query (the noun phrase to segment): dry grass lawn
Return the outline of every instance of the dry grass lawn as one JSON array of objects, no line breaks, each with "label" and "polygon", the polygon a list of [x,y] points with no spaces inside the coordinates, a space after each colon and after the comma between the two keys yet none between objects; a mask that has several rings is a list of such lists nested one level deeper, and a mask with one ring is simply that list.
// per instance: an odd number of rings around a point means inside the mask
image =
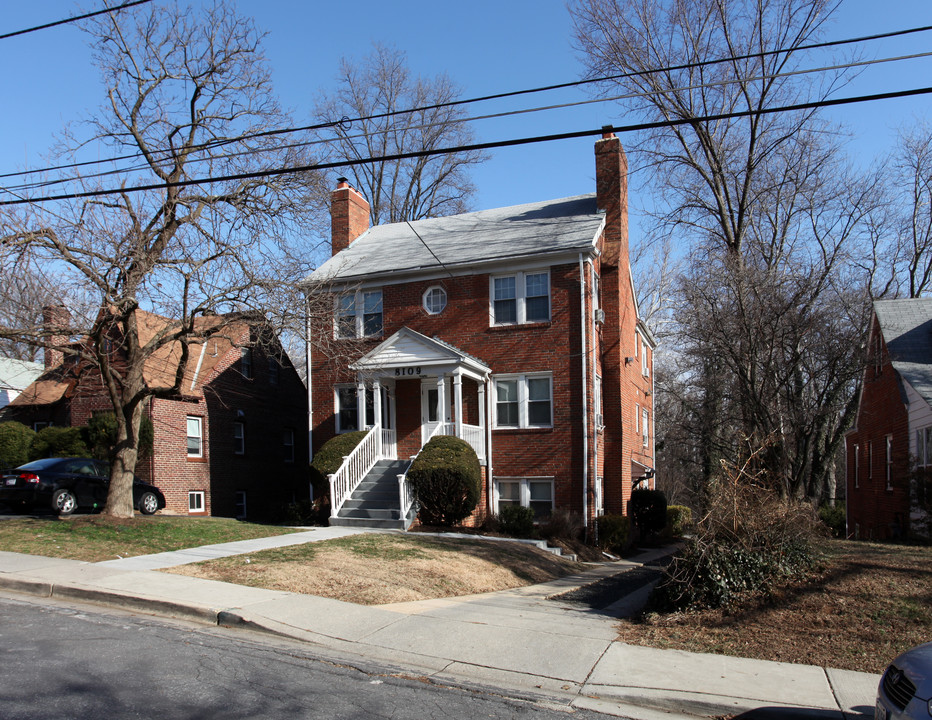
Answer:
[{"label": "dry grass lawn", "polygon": [[622,621],[618,639],[630,644],[789,662],[878,673],[900,652],[932,638],[932,548],[924,547],[833,541],[827,544],[825,561],[819,570],[802,580],[787,585],[764,597],[757,596],[731,609],[647,616],[639,621]]},{"label": "dry grass lawn", "polygon": [[375,605],[483,593],[544,582],[581,571],[584,566],[522,543],[440,538],[412,535],[367,534],[237,556],[170,568],[166,572],[224,581],[255,587],[309,594],[367,605]]}]

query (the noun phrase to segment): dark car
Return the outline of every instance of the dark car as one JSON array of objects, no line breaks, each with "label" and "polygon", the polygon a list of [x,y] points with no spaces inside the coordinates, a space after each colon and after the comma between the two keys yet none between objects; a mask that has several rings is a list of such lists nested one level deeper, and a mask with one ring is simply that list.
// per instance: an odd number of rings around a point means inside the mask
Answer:
[{"label": "dark car", "polygon": [[[7,473],[0,478],[0,502],[18,508],[48,507],[60,515],[68,515],[79,508],[100,509],[105,506],[109,487],[109,468],[107,463],[99,460],[86,458],[46,458],[27,463]],[[134,478],[133,491],[133,504],[141,513],[150,515],[165,507],[165,498],[157,487]]]},{"label": "dark car", "polygon": [[932,641],[913,648],[899,655],[886,669],[879,684],[874,716],[875,720],[915,720],[932,717]]}]

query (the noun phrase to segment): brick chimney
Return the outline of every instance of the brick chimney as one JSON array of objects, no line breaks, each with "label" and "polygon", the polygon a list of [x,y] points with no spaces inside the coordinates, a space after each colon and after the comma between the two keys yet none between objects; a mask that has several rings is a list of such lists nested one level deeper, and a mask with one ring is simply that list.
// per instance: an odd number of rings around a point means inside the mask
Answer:
[{"label": "brick chimney", "polygon": [[627,177],[628,165],[626,155],[618,138],[611,131],[606,131],[595,144],[597,208],[606,212],[605,246],[603,250],[603,261],[617,266],[622,259],[624,265],[628,265],[628,194]]},{"label": "brick chimney", "polygon": [[43,307],[43,328],[47,344],[44,350],[44,366],[46,370],[53,368],[61,364],[64,359],[63,349],[71,343],[68,328],[71,321],[70,311],[64,305],[50,305]]},{"label": "brick chimney", "polygon": [[340,251],[348,247],[351,243],[368,229],[369,223],[370,206],[366,199],[350,185],[346,178],[342,177],[338,179],[337,188],[331,193],[331,231],[332,255],[336,255]]}]

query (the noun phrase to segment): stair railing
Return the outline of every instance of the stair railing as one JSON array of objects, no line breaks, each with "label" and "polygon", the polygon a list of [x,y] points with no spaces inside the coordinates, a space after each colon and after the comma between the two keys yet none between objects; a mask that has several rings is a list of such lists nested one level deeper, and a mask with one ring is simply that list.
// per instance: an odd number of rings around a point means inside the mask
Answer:
[{"label": "stair railing", "polygon": [[336,518],[345,501],[349,498],[369,471],[381,457],[381,444],[382,436],[380,424],[376,423],[349,455],[345,456],[340,468],[334,473],[328,476],[330,486],[331,508],[331,518]]},{"label": "stair railing", "polygon": [[411,459],[404,473],[397,475],[399,486],[400,518],[406,523],[407,516],[416,501],[416,496],[410,482],[407,479],[407,472],[425,445],[435,436],[444,434],[444,427],[445,423],[438,423],[422,446],[418,451]]}]

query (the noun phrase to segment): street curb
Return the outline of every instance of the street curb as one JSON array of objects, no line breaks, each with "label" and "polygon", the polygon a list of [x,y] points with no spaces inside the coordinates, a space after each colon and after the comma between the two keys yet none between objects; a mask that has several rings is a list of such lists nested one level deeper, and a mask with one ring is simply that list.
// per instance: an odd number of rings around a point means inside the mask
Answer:
[{"label": "street curb", "polygon": [[6,576],[0,575],[0,588],[20,593],[42,597],[51,597],[53,592],[53,584],[48,582],[14,578]]}]

